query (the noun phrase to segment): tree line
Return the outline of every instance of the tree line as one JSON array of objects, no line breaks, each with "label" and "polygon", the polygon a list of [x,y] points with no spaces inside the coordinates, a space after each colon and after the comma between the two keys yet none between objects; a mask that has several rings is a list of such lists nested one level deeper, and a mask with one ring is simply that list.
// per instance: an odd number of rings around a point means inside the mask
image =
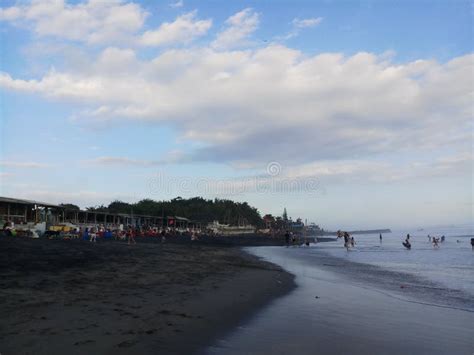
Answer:
[{"label": "tree line", "polygon": [[[89,211],[115,213],[120,213],[157,216],[179,216],[203,223],[209,223],[215,221],[219,221],[219,223],[234,225],[249,224],[259,227],[263,225],[263,220],[257,208],[251,206],[246,202],[237,202],[225,199],[205,199],[201,197],[195,197],[187,199],[178,197],[168,201],[157,201],[150,199],[144,199],[135,203],[129,203],[121,201],[113,201],[107,206],[103,205],[85,208]],[[79,207],[69,204],[61,205],[66,208]]]}]

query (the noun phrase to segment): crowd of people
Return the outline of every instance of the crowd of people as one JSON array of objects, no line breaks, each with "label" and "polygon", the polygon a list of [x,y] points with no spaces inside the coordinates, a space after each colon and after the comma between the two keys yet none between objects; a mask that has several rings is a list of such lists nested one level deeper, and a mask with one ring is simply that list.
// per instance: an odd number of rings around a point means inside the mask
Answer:
[{"label": "crowd of people", "polygon": [[163,244],[168,238],[179,237],[188,237],[193,241],[198,241],[202,231],[191,229],[180,231],[172,228],[144,227],[135,227],[131,226],[125,227],[121,226],[120,228],[113,230],[100,226],[87,228],[79,228],[74,232],[78,237],[91,242],[97,242],[97,239],[113,239],[117,241],[125,241],[129,244],[137,244],[135,237],[149,237],[160,238]]},{"label": "crowd of people", "polygon": [[[95,243],[99,240],[108,240],[125,241],[129,244],[137,244],[135,237],[151,237],[160,238],[161,242],[165,242],[167,238],[180,237],[188,237],[193,241],[197,241],[202,234],[211,235],[213,232],[193,229],[179,230],[174,228],[166,227],[140,226],[108,225],[100,224],[86,227],[66,226],[62,226],[58,229],[54,228],[46,231],[42,236],[52,239],[78,239]],[[6,236],[15,236],[20,235],[11,221],[8,221],[3,224],[2,233]]]},{"label": "crowd of people", "polygon": [[[355,247],[355,242],[354,237],[349,234],[349,233],[344,231],[338,230],[337,233],[337,239],[344,239],[344,247],[349,251],[350,249]],[[446,238],[444,235],[437,237],[428,235],[428,240],[432,245],[434,249],[439,249],[441,244],[445,242]],[[407,234],[402,244],[406,249],[411,249],[412,246],[411,242],[411,238],[410,234]],[[474,238],[471,238],[471,246],[474,251]],[[382,234],[379,234],[379,240],[381,244],[383,240]],[[458,244],[461,241],[457,240]]]},{"label": "crowd of people", "polygon": [[[302,238],[300,234],[286,230],[285,235],[284,233],[286,247],[289,247],[290,245],[295,246],[302,246],[300,245],[308,246],[310,245],[310,241],[306,238]],[[317,238],[315,241],[317,242]]]}]

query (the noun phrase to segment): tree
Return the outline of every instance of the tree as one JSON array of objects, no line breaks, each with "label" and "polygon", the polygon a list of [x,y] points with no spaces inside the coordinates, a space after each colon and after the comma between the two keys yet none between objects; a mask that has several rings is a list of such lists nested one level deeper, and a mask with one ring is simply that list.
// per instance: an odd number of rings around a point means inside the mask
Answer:
[{"label": "tree", "polygon": [[187,199],[178,197],[168,201],[156,201],[149,199],[145,199],[138,202],[130,204],[122,201],[115,201],[109,204],[109,206],[89,207],[88,211],[104,211],[112,213],[131,213],[132,209],[134,214],[155,216],[159,217],[163,216],[179,216],[203,223],[209,223],[216,220],[222,223],[233,225],[247,223],[259,227],[263,227],[264,223],[258,210],[250,205],[246,202],[236,202],[229,200],[221,199],[207,200],[201,197],[195,197]]},{"label": "tree", "polygon": [[72,210],[79,211],[80,209],[80,207],[76,205],[68,203],[62,203],[58,205],[63,208],[68,210]]}]

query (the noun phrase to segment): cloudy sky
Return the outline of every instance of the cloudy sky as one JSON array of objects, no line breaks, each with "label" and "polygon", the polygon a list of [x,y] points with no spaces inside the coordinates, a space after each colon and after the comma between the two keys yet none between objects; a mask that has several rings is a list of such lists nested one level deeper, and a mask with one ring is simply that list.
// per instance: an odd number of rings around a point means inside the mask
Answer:
[{"label": "cloudy sky", "polygon": [[468,223],[473,220],[473,130],[474,94],[473,15],[471,1],[217,1],[103,1],[2,1],[0,7],[0,195],[78,204],[83,207],[117,200],[136,201],[143,198],[168,199],[177,196],[223,197],[252,203],[263,213],[280,214],[285,206],[290,216],[306,218],[328,227],[405,227]]}]

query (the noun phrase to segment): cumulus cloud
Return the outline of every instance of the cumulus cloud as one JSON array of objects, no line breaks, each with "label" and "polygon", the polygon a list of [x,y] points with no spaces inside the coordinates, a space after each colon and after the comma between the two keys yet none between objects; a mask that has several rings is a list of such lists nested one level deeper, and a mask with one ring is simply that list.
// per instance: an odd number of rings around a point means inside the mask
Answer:
[{"label": "cumulus cloud", "polygon": [[148,14],[139,5],[132,3],[124,3],[120,0],[103,1],[91,0],[83,3],[73,4],[66,3],[62,0],[34,0],[29,3],[0,9],[0,21],[7,21],[14,24],[31,28],[37,36],[42,37],[47,36],[82,42],[93,43],[118,42],[122,43],[132,36],[141,29]]},{"label": "cumulus cloud", "polygon": [[[467,143],[473,138],[466,134],[472,121],[473,97],[471,77],[474,55],[468,55],[456,58],[446,63],[422,60],[394,64],[383,55],[361,52],[348,57],[338,53],[323,53],[309,57],[300,52],[281,45],[271,45],[260,49],[240,51],[219,51],[209,48],[182,49],[165,51],[150,60],[139,60],[131,50],[107,48],[95,58],[87,71],[50,71],[38,79],[17,79],[6,73],[0,74],[0,86],[7,89],[34,92],[55,99],[77,100],[85,104],[92,119],[135,119],[174,123],[182,138],[202,143],[201,147],[181,157],[184,160],[245,163],[272,161],[276,155],[283,163],[298,164],[325,159],[354,159],[384,153],[434,149],[443,145]],[[455,142],[450,137],[458,137]]]},{"label": "cumulus cloud", "polygon": [[147,31],[142,35],[139,41],[143,46],[156,46],[181,44],[188,43],[197,38],[205,35],[212,25],[212,20],[209,19],[205,20],[200,20],[196,19],[197,12],[195,11],[180,16],[173,22],[166,22],[160,25],[159,29]]},{"label": "cumulus cloud", "polygon": [[219,33],[216,38],[212,43],[212,47],[219,49],[222,49],[238,47],[246,43],[249,36],[258,28],[259,22],[259,14],[255,12],[252,8],[247,8],[233,15],[226,20],[226,29]]},{"label": "cumulus cloud", "polygon": [[[71,5],[58,1],[52,3],[38,2],[1,9],[0,19],[13,22],[30,20],[29,25],[35,33],[91,42],[96,38],[105,38],[99,52],[83,59],[87,65],[74,66],[68,62],[59,69],[52,68],[37,77],[19,77],[0,71],[0,87],[7,90],[34,93],[58,101],[75,101],[80,109],[75,115],[85,120],[143,120],[174,125],[182,140],[197,142],[197,148],[186,153],[176,152],[158,160],[137,160],[132,158],[104,157],[96,159],[95,163],[104,165],[155,166],[159,164],[196,161],[208,161],[243,166],[257,166],[275,160],[298,171],[299,167],[325,175],[357,174],[358,169],[375,171],[385,166],[365,162],[384,153],[429,152],[444,146],[465,148],[472,140],[472,116],[474,99],[472,76],[474,55],[470,54],[455,58],[445,63],[423,59],[405,62],[393,62],[393,55],[360,52],[349,56],[341,53],[320,53],[310,56],[284,45],[271,44],[260,48],[243,46],[258,26],[260,15],[248,7],[228,18],[224,28],[210,44],[187,48],[174,48],[176,43],[187,43],[207,33],[212,24],[211,20],[199,20],[196,12],[190,12],[147,32],[139,34],[146,12],[133,3],[92,1]],[[165,46],[153,57],[140,55],[143,47],[118,48],[107,34],[121,32],[133,35],[145,46]],[[54,18],[74,20],[70,17],[81,18],[77,32],[60,31],[61,23]],[[293,19],[294,29],[313,27],[321,22],[321,18]],[[114,21],[105,19],[113,10],[117,13],[132,13],[132,20],[117,15]],[[448,171],[440,161],[436,166],[416,168],[434,171]],[[51,28],[47,31],[45,19],[50,19]],[[136,25],[125,25],[130,20]],[[84,22],[81,17],[93,19]]]}]

